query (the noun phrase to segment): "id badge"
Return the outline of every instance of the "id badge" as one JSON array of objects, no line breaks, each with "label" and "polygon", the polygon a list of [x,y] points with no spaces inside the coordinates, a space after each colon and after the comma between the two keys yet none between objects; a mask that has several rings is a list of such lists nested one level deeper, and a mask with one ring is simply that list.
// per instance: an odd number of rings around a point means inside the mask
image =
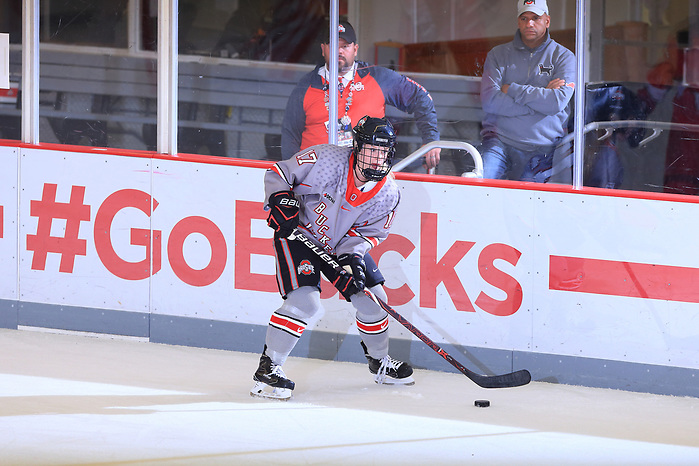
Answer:
[{"label": "id badge", "polygon": [[338,146],[349,147],[353,145],[353,131],[344,129],[338,129]]},{"label": "id badge", "polygon": [[351,125],[351,121],[348,115],[344,115],[341,119],[338,120],[338,145],[341,146],[348,147],[353,145],[353,133]]},{"label": "id badge", "polygon": [[[338,135],[337,146],[350,147],[353,145],[353,133],[351,125],[344,124],[341,118],[338,122]],[[325,121],[326,133],[329,129],[329,122]]]}]

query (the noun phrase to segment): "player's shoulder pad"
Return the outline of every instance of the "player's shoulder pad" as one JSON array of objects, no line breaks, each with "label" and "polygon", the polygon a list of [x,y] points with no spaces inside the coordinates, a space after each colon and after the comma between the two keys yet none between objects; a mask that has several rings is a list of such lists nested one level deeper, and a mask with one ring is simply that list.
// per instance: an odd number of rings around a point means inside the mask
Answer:
[{"label": "player's shoulder pad", "polygon": [[351,147],[343,147],[331,144],[319,144],[308,148],[307,150],[314,150],[317,155],[317,161],[325,164],[334,165],[344,165],[348,163],[349,155],[351,151]]},{"label": "player's shoulder pad", "polygon": [[390,172],[387,176],[385,180],[384,187],[383,185],[382,190],[386,195],[394,197],[400,197],[400,189],[397,183],[393,172]]}]

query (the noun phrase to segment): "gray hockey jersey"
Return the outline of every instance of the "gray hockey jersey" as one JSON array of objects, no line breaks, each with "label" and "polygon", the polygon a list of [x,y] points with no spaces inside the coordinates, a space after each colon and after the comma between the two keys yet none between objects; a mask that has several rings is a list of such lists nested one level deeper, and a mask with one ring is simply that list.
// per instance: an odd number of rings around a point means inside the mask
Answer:
[{"label": "gray hockey jersey", "polygon": [[[301,225],[309,231],[318,245],[335,254],[356,253],[363,255],[387,237],[400,199],[400,191],[391,173],[364,192],[355,186],[352,148],[323,144],[310,147],[287,160],[280,161],[267,170],[264,180],[266,201],[274,192],[292,190],[301,204],[299,216]],[[270,207],[265,203],[265,210]]]}]

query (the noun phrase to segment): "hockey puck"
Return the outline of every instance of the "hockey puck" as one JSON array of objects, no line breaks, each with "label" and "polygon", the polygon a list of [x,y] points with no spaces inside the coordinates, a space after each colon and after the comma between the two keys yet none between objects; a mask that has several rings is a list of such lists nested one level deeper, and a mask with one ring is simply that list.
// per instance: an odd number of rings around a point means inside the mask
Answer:
[{"label": "hockey puck", "polygon": [[488,400],[475,400],[474,405],[477,407],[489,407],[490,405],[490,401]]}]

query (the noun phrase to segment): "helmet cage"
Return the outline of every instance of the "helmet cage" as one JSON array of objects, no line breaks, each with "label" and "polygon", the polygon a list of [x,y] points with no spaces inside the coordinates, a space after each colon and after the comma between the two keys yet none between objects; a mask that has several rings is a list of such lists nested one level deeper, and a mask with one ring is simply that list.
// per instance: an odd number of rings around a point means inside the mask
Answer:
[{"label": "helmet cage", "polygon": [[[376,181],[380,181],[390,172],[395,154],[395,147],[396,137],[395,132],[390,122],[385,118],[375,118],[364,116],[354,128],[354,140],[353,144],[354,152],[354,168],[358,168],[360,172],[367,180]],[[376,146],[383,149],[372,150],[367,153],[362,155],[362,150],[365,145]],[[383,163],[379,164],[381,158],[385,155]]]}]

